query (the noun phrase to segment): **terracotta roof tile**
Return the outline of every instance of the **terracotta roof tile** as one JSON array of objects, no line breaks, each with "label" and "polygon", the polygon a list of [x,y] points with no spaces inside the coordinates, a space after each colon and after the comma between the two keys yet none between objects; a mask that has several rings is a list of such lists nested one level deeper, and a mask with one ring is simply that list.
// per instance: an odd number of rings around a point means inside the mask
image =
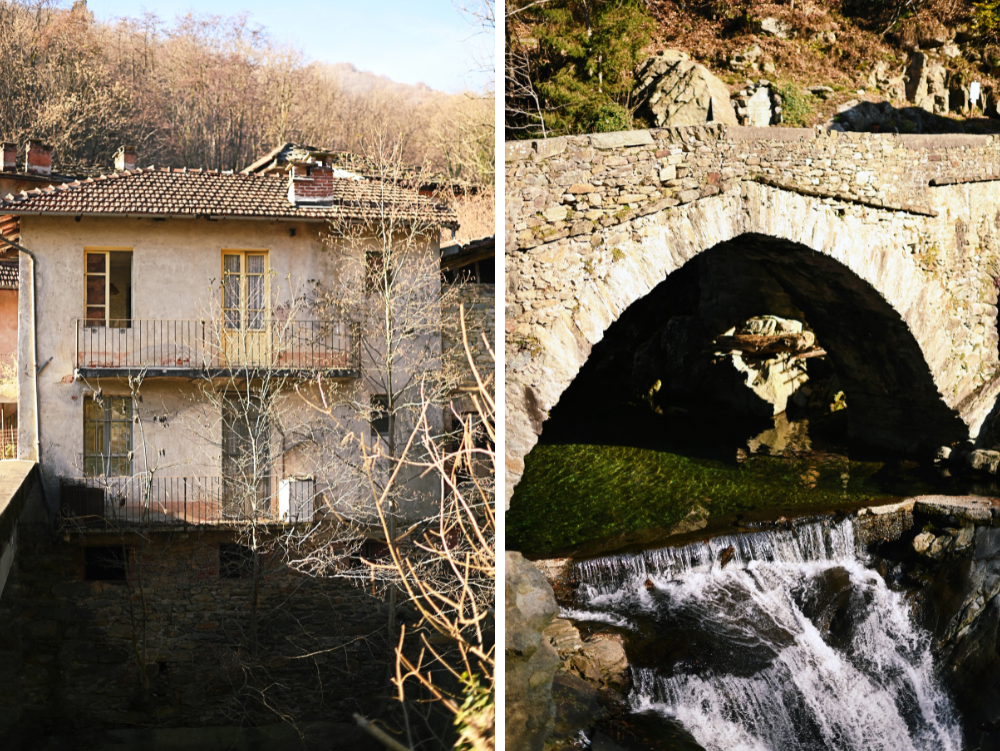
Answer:
[{"label": "terracotta roof tile", "polygon": [[333,199],[329,204],[295,205],[288,200],[288,178],[280,175],[236,174],[213,171],[149,167],[99,176],[20,193],[0,201],[0,214],[191,216],[212,216],[269,217],[279,219],[353,219],[378,218],[381,206],[390,206],[395,218],[429,221],[446,226],[458,223],[454,209],[431,201],[415,192],[376,181],[335,179]]},{"label": "terracotta roof tile", "polygon": [[16,260],[0,260],[0,289],[18,289],[19,269],[19,262]]}]

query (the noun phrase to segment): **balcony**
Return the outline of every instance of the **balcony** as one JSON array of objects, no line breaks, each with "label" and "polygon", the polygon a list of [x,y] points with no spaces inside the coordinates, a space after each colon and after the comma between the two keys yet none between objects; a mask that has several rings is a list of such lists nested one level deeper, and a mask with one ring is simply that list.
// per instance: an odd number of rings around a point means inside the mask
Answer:
[{"label": "balcony", "polygon": [[252,487],[228,477],[138,477],[61,478],[60,485],[62,523],[64,528],[122,531],[140,529],[220,526],[239,527],[249,523],[266,524],[285,524],[308,523],[321,517],[324,504],[316,491],[317,483],[314,478],[263,478]]},{"label": "balcony", "polygon": [[350,379],[360,377],[360,326],[356,323],[345,321],[268,321],[258,330],[232,331],[224,328],[221,322],[205,320],[145,320],[137,319],[110,322],[75,319],[75,367],[84,378],[116,376],[144,372],[146,376],[220,377],[238,373],[269,373],[273,375],[310,378],[319,373],[333,379]]}]

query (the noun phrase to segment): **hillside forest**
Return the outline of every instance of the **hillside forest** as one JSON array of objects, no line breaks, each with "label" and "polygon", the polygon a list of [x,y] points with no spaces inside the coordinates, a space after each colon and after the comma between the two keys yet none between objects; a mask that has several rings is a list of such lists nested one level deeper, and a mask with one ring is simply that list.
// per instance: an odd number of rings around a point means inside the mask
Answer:
[{"label": "hillside forest", "polygon": [[[832,121],[847,102],[887,102],[904,107],[904,82],[913,53],[927,49],[947,67],[949,87],[961,88],[976,80],[983,87],[979,127],[994,131],[1000,92],[1000,0],[590,0],[509,0],[506,7],[505,68],[505,131],[507,140],[646,127],[633,93],[635,69],[648,57],[662,50],[681,50],[713,72],[734,92],[749,79],[765,78],[778,88],[785,102],[784,125],[811,126]],[[811,96],[809,88],[824,87],[823,96]],[[755,62],[752,70],[745,64],[749,54]],[[970,115],[952,112],[952,120]],[[935,127],[951,129],[946,121]]]},{"label": "hillside forest", "polygon": [[75,175],[107,170],[118,147],[126,143],[137,148],[140,166],[150,165],[231,170],[242,169],[280,143],[291,141],[319,148],[363,152],[373,131],[389,137],[407,162],[456,181],[490,186],[494,170],[494,101],[492,90],[445,94],[422,85],[408,86],[354,70],[351,65],[332,65],[307,60],[293,45],[272,38],[265,29],[251,24],[246,16],[187,15],[168,22],[152,14],[100,23],[82,0],[69,5],[51,0],[0,0],[0,67],[5,73],[0,93],[0,138],[23,147],[28,137],[41,139],[55,147],[55,169]]}]

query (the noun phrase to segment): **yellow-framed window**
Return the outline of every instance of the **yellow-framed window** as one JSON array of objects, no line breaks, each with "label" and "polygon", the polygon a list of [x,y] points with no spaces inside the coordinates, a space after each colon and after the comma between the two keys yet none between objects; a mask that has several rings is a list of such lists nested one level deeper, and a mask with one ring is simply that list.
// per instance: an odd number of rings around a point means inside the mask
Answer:
[{"label": "yellow-framed window", "polygon": [[84,301],[86,326],[94,327],[130,328],[132,317],[132,273],[133,253],[131,249],[119,248],[109,248],[93,249],[87,248],[84,253],[85,293]]},{"label": "yellow-framed window", "polygon": [[130,397],[104,396],[100,398],[88,397],[84,400],[84,473],[87,477],[110,476],[130,476],[132,463],[132,402]]},{"label": "yellow-framed window", "polygon": [[268,315],[268,251],[250,251],[222,250],[223,276],[222,304],[224,325],[227,330],[238,331],[248,331],[264,330]]}]

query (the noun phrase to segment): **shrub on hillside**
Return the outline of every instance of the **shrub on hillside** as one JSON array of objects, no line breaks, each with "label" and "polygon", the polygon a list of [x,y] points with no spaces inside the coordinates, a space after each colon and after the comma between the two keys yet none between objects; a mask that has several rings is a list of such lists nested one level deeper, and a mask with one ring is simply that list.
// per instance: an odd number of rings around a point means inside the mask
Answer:
[{"label": "shrub on hillside", "polygon": [[788,83],[778,89],[782,100],[782,124],[791,127],[807,127],[811,124],[814,113],[814,106],[811,95],[792,83]]},{"label": "shrub on hillside", "polygon": [[508,69],[511,61],[511,46],[518,46],[519,81],[530,81],[534,96],[521,88],[522,103],[508,93],[508,129],[514,133],[521,132],[528,137],[536,135],[531,128],[525,129],[525,111],[531,111],[534,117],[543,120],[546,135],[556,135],[625,129],[632,126],[632,104],[633,72],[642,57],[642,50],[650,41],[655,26],[642,0],[556,0],[543,4],[516,0],[509,5],[522,7],[508,34]]}]

